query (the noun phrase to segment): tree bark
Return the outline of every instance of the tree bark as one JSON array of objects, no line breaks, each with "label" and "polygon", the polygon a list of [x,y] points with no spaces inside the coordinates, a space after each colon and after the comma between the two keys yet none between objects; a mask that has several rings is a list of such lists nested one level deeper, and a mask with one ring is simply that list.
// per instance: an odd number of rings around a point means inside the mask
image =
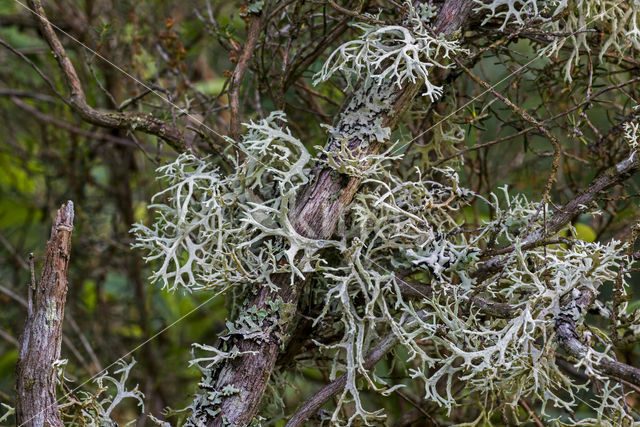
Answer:
[{"label": "tree bark", "polygon": [[[285,308],[280,311],[278,324],[274,325],[272,319],[264,322],[263,329],[267,333],[268,339],[246,339],[241,336],[230,336],[224,341],[227,348],[237,347],[243,354],[227,361],[212,374],[214,381],[207,391],[220,392],[226,387],[231,386],[238,391],[228,396],[221,396],[220,411],[214,417],[207,416],[207,402],[201,399],[192,419],[193,424],[205,417],[209,426],[219,426],[227,424],[246,425],[255,417],[281,347],[286,343],[290,333],[291,326],[289,321],[295,317],[298,299],[304,284],[304,280],[298,280],[291,284],[289,276],[272,279],[278,286],[277,292],[265,285],[256,290],[244,305],[244,310],[255,307],[259,310],[267,310],[272,302],[281,299]],[[299,234],[315,239],[329,239],[334,232],[338,221],[352,200],[361,182],[360,178],[341,176],[329,167],[317,167],[313,172],[314,179],[302,192],[289,218]],[[410,83],[399,89],[393,89],[395,82],[391,81],[382,86],[372,85],[366,87],[361,82],[358,98],[349,103],[337,122],[336,129],[344,134],[350,129],[345,123],[345,117],[361,110],[371,113],[369,100],[390,93],[386,107],[376,112],[370,121],[379,120],[383,127],[394,128],[399,119],[422,88],[422,82]],[[470,18],[474,4],[473,0],[447,0],[442,7],[435,25],[436,33],[450,34],[463,28]],[[378,152],[384,143],[373,141],[363,141],[351,136],[346,144],[361,157]],[[330,138],[326,145],[330,151],[341,138]]]},{"label": "tree bark", "polygon": [[64,310],[68,286],[67,273],[70,256],[74,213],[73,203],[69,201],[58,210],[52,229],[51,237],[47,244],[46,255],[40,278],[35,289],[29,289],[28,311],[25,329],[20,341],[19,359],[16,370],[17,392],[16,418],[18,425],[33,426],[63,426],[59,412],[56,397],[56,370],[53,364],[60,356]]}]

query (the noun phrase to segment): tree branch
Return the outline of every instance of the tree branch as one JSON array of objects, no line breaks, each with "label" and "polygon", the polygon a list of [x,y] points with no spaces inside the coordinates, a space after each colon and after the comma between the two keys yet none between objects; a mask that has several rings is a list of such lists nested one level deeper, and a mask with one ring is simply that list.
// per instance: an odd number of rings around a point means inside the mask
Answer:
[{"label": "tree branch", "polygon": [[255,50],[260,33],[263,18],[266,14],[266,7],[263,6],[264,12],[259,16],[251,15],[247,38],[236,66],[230,79],[228,92],[230,113],[230,135],[232,139],[238,141],[240,134],[240,118],[239,91],[240,85],[248,68],[252,56]]},{"label": "tree branch", "polygon": [[154,150],[154,147],[144,146],[140,147],[132,140],[105,133],[95,132],[91,132],[64,121],[59,120],[52,116],[46,114],[17,98],[12,96],[11,99],[14,104],[31,115],[35,119],[43,123],[52,125],[57,128],[65,130],[71,133],[97,141],[103,141],[125,146],[142,148],[143,150],[150,151]]},{"label": "tree branch", "polygon": [[[70,256],[74,214],[73,203],[69,201],[58,210],[52,229],[51,237],[47,244],[46,257],[43,265],[40,279],[35,289],[29,288],[28,313],[24,332],[20,339],[19,357],[16,372],[17,382],[16,386],[17,392],[16,418],[18,425],[39,426],[62,426],[56,398],[56,370],[53,364],[60,356],[65,302],[68,288],[67,273]],[[32,302],[32,295],[35,291],[35,300]]]},{"label": "tree branch", "polygon": [[[517,314],[517,309],[505,303],[494,302],[478,296],[470,296],[468,299],[470,308],[475,308],[490,316],[500,318],[509,318]],[[421,283],[411,283],[399,278],[396,275],[396,279],[400,292],[404,297],[415,298],[431,298],[433,293],[430,285]]]},{"label": "tree branch", "polygon": [[[640,164],[638,152],[632,152],[628,158],[607,169],[595,178],[586,189],[577,195],[556,212],[546,224],[546,229],[539,229],[532,232],[522,243],[522,249],[527,249],[537,245],[547,235],[553,235],[572,220],[576,216],[582,212],[604,191],[624,181],[640,170]],[[479,278],[483,278],[500,269],[506,261],[498,255],[512,252],[515,248],[511,246],[490,252],[491,258],[484,262],[474,275]]]},{"label": "tree branch", "polygon": [[183,152],[188,149],[181,131],[148,114],[140,113],[102,112],[95,109],[88,104],[85,94],[75,68],[62,45],[45,13],[40,0],[28,0],[28,4],[34,12],[41,31],[52,52],[63,74],[69,94],[69,98],[62,98],[81,118],[87,122],[98,126],[115,129],[127,129],[132,131],[137,130],[159,137],[167,142],[176,152]]},{"label": "tree branch", "polygon": [[[558,341],[563,349],[570,355],[578,359],[584,358],[588,351],[588,347],[580,341],[579,337],[576,331],[575,319],[572,316],[570,311],[558,313],[555,328]],[[608,376],[622,379],[636,386],[640,386],[640,369],[608,358],[603,358],[597,365],[598,369]],[[575,305],[581,313],[586,313],[595,300],[596,296],[593,290],[583,286],[580,290],[578,297],[574,299]]]}]

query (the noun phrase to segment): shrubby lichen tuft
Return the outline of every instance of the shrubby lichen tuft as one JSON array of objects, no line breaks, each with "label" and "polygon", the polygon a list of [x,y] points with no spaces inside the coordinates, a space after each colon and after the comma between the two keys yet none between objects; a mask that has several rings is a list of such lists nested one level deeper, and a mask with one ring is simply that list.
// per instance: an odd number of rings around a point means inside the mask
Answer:
[{"label": "shrubby lichen tuft", "polygon": [[315,77],[315,83],[325,81],[339,71],[346,73],[348,78],[366,76],[380,85],[389,81],[393,81],[398,88],[407,82],[424,82],[426,90],[423,94],[433,101],[439,98],[442,93],[442,88],[432,83],[429,78],[432,68],[449,68],[448,59],[466,51],[454,40],[448,40],[443,36],[433,35],[426,22],[435,15],[429,5],[422,5],[419,9],[414,8],[410,2],[406,2],[409,13],[403,25],[380,26],[364,22],[356,22],[351,25],[363,32],[359,38],[348,42],[342,45],[331,54],[320,71]]},{"label": "shrubby lichen tuft", "polygon": [[524,25],[527,21],[531,22],[535,21],[542,22],[542,27],[553,34],[545,51],[549,55],[559,55],[566,44],[570,47],[564,70],[566,80],[571,81],[571,70],[579,64],[582,56],[581,50],[592,52],[593,46],[589,39],[595,31],[607,35],[603,42],[599,43],[599,59],[612,50],[621,56],[631,49],[636,51],[640,50],[640,2],[636,0],[623,1],[613,0],[475,0],[478,5],[476,11],[487,11],[483,24],[494,18],[502,19],[501,31],[510,24]]},{"label": "shrubby lichen tuft", "polygon": [[65,395],[66,401],[60,403],[60,415],[65,425],[72,426],[107,427],[122,425],[132,425],[138,420],[134,419],[122,424],[122,419],[115,420],[112,414],[116,408],[126,399],[134,399],[143,414],[144,412],[144,394],[139,390],[137,385],[132,389],[128,389],[126,383],[128,381],[131,370],[136,363],[134,358],[129,364],[122,360],[117,361],[118,368],[114,371],[114,375],[119,374],[119,379],[109,375],[106,371],[93,381],[97,386],[97,390],[92,393],[82,390],[76,392],[72,395],[67,394],[68,388],[63,387],[70,380],[64,375],[67,359],[55,361],[54,366],[56,370],[58,381]]},{"label": "shrubby lichen tuft", "polygon": [[[586,385],[578,384],[558,368],[556,326],[561,316],[570,315],[580,339],[588,339],[583,313],[575,302],[583,288],[596,295],[604,285],[618,278],[621,261],[629,265],[624,246],[615,240],[605,244],[566,237],[564,244],[527,246],[527,237],[544,234],[546,216],[554,213],[518,194],[493,195],[488,203],[495,217],[469,232],[460,227],[461,211],[477,194],[460,186],[457,172],[452,167],[433,168],[431,159],[423,161],[424,168],[402,177],[385,169],[385,161],[399,159],[390,148],[379,154],[369,154],[370,145],[388,141],[391,132],[381,117],[391,110],[394,85],[424,80],[430,101],[439,97],[442,89],[428,81],[430,69],[449,66],[440,59],[462,52],[457,43],[431,35],[425,23],[434,13],[428,6],[410,10],[406,25],[379,26],[367,23],[353,24],[364,33],[360,38],[341,46],[331,55],[317,77],[320,82],[338,71],[362,78],[335,127],[328,126],[329,144],[319,151],[318,163],[361,181],[361,187],[341,221],[335,240],[315,240],[299,235],[290,223],[289,212],[310,171],[311,157],[303,145],[286,127],[283,112],[272,113],[267,119],[247,124],[247,133],[238,144],[243,157],[227,156],[236,169],[224,177],[209,161],[185,154],[158,171],[167,188],[154,197],[157,216],[153,226],[135,225],[136,242],[158,266],[151,278],[170,290],[224,292],[229,289],[250,289],[260,283],[275,287],[270,278],[277,272],[304,279],[313,284],[308,300],[314,309],[314,349],[297,364],[314,366],[319,357],[331,359],[331,379],[343,373],[348,379],[330,421],[335,424],[374,423],[386,418],[383,411],[366,408],[360,395],[364,387],[387,395],[401,386],[364,367],[367,354],[389,333],[398,341],[396,361],[422,387],[424,398],[448,410],[470,397],[483,400],[477,422],[489,421],[492,408],[499,403],[515,406],[524,397],[541,401],[547,421],[563,424],[614,424],[625,419],[623,390],[598,370],[599,361],[612,357],[607,335],[591,326],[604,345],[590,349],[576,362],[601,389],[601,398],[586,402],[598,415],[598,419],[554,419],[554,408],[563,408],[572,414]],[[242,353],[237,350],[194,345],[209,355],[194,357],[192,363],[202,371],[201,392],[189,409],[192,413],[187,425],[195,425],[217,415],[224,397],[246,392],[232,385],[216,390],[213,372]],[[259,342],[266,339],[265,318],[292,310],[273,300],[268,311],[250,307],[227,326],[225,338],[235,334]],[[525,17],[539,12],[537,2],[496,0],[487,6],[493,16],[522,23]],[[436,129],[438,143],[460,142],[463,138],[460,126]],[[478,303],[509,308],[498,316],[488,315]],[[626,126],[627,141],[635,149],[637,145],[637,127]],[[269,411],[276,414],[283,400],[271,395]],[[495,246],[514,249],[501,255],[487,256]],[[422,298],[406,297],[406,289],[422,294]],[[330,339],[318,332],[330,324]],[[546,2],[547,6],[567,7],[566,3]],[[573,5],[578,9],[590,3],[586,0]],[[430,155],[443,156],[438,146]],[[466,385],[461,391],[454,386],[461,381]],[[482,274],[486,265],[498,266]]]},{"label": "shrubby lichen tuft", "polygon": [[[553,246],[522,250],[522,231],[529,223],[536,230],[544,226],[537,206],[519,194],[500,203],[495,195],[496,219],[483,225],[472,239],[457,232],[456,212],[466,204],[472,192],[459,188],[457,176],[452,169],[434,170],[428,177],[415,173],[416,180],[408,181],[390,174],[370,180],[353,205],[349,214],[343,264],[324,269],[322,274],[327,285],[324,308],[316,323],[328,315],[340,318],[345,332],[336,344],[317,344],[334,358],[333,373],[347,372],[347,383],[331,421],[340,425],[341,406],[349,403],[353,411],[347,425],[359,418],[368,423],[384,418],[382,411],[370,411],[362,405],[358,376],[363,376],[370,389],[389,394],[395,387],[364,368],[365,355],[377,345],[386,333],[394,333],[407,355],[409,375],[424,384],[424,398],[446,408],[453,408],[466,396],[478,394],[488,401],[517,405],[519,398],[535,396],[549,407],[575,407],[581,387],[557,368],[555,356],[558,345],[554,337],[557,314],[569,311],[573,295],[579,287],[587,286],[597,293],[602,284],[615,279],[624,248],[618,241],[604,244],[573,240],[569,247]],[[477,257],[491,240],[515,246],[514,254],[505,256],[502,269],[479,282],[472,272],[483,264]],[[470,302],[472,296],[513,307],[509,317],[489,318]],[[417,301],[405,299],[400,288],[414,282],[428,282],[430,293]],[[615,383],[608,383],[607,397],[591,406],[620,404],[616,397],[620,391]],[[597,373],[597,361],[608,354],[594,351],[579,363]],[[461,379],[466,385],[462,393],[454,391],[454,383]],[[584,313],[577,313],[577,324],[581,323]],[[544,412],[552,419],[552,410]],[[491,405],[485,407],[487,418]]]},{"label": "shrubby lichen tuft", "polygon": [[[224,175],[206,159],[200,159],[191,154],[182,154],[172,163],[158,169],[159,178],[168,186],[153,197],[155,203],[150,206],[157,214],[151,227],[136,223],[132,230],[136,237],[134,246],[147,252],[145,260],[156,265],[150,281],[161,283],[164,289],[174,291],[179,288],[185,291],[206,290],[222,293],[235,286],[247,286],[252,283],[269,283],[272,273],[288,273],[299,276],[316,262],[315,252],[328,242],[309,239],[297,233],[289,222],[288,213],[297,191],[306,183],[310,156],[303,144],[278,122],[285,122],[283,112],[274,112],[267,119],[246,124],[248,131],[238,146],[245,156],[243,162],[234,156],[228,156],[235,167],[235,173]],[[277,263],[283,254],[291,262],[284,264]],[[298,253],[303,253],[299,262],[292,262]]]}]

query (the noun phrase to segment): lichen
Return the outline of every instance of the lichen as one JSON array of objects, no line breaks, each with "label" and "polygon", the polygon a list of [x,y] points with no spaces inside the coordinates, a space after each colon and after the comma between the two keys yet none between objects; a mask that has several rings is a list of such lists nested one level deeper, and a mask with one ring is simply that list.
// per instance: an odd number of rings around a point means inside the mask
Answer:
[{"label": "lichen", "polygon": [[8,420],[9,417],[15,413],[15,408],[11,407],[11,406],[4,403],[0,403],[4,408],[5,409],[5,413],[0,417],[0,422],[4,422]]},{"label": "lichen", "polygon": [[474,12],[485,12],[484,15],[483,25],[487,24],[491,19],[496,18],[503,21],[500,28],[503,31],[508,24],[524,25],[526,21],[531,19],[544,20],[544,18],[540,13],[542,9],[554,7],[561,11],[566,5],[566,0],[546,0],[542,1],[536,0],[490,0],[489,2],[482,0],[474,0],[477,5]]},{"label": "lichen", "polygon": [[129,364],[122,360],[116,362],[118,368],[112,373],[115,375],[119,374],[119,379],[109,375],[106,370],[93,381],[96,385],[97,389],[93,392],[82,390],[75,390],[73,395],[67,394],[68,388],[64,387],[70,380],[64,376],[67,359],[55,361],[54,366],[57,374],[58,382],[64,394],[64,400],[60,400],[60,414],[65,426],[78,426],[101,427],[123,425],[130,425],[136,422],[135,418],[127,422],[118,417],[118,422],[111,417],[115,409],[126,399],[134,399],[142,414],[144,411],[144,394],[139,390],[137,385],[132,389],[127,388],[126,384],[129,378],[131,370],[136,363],[134,358]]},{"label": "lichen", "polygon": [[346,73],[349,78],[365,76],[380,85],[386,84],[391,80],[399,89],[406,83],[424,83],[426,90],[423,94],[433,101],[439,98],[442,93],[442,88],[432,83],[429,78],[434,67],[446,69],[450,67],[449,58],[465,52],[456,42],[431,33],[427,20],[434,16],[433,10],[425,4],[419,9],[414,8],[410,2],[406,2],[408,13],[403,25],[380,26],[364,22],[356,22],[351,25],[363,32],[361,36],[342,45],[331,54],[315,78],[315,84],[326,80],[339,71]]},{"label": "lichen", "polygon": [[[469,191],[458,187],[456,174],[450,168],[434,172],[439,181],[418,176],[417,180],[407,181],[389,174],[385,179],[370,180],[370,187],[357,196],[350,215],[344,264],[325,269],[326,293],[319,298],[327,302],[316,324],[328,315],[337,316],[343,322],[344,334],[340,342],[328,345],[316,343],[334,358],[333,377],[340,371],[347,372],[347,383],[331,422],[340,424],[341,407],[349,402],[353,409],[352,417],[345,421],[348,425],[359,418],[369,423],[384,418],[382,411],[368,411],[362,403],[356,376],[362,375],[371,389],[388,394],[393,388],[385,380],[363,368],[365,355],[382,339],[381,331],[393,333],[408,354],[410,376],[424,384],[424,398],[446,408],[454,408],[461,399],[451,391],[456,377],[466,382],[465,395],[480,393],[489,400],[515,405],[521,396],[534,396],[549,406],[570,408],[576,404],[579,388],[555,364],[554,321],[559,312],[569,310],[560,302],[580,286],[588,286],[596,292],[605,283],[615,279],[624,247],[615,241],[605,245],[576,240],[570,247],[553,247],[522,250],[522,226],[531,222],[536,229],[543,227],[542,218],[534,219],[539,208],[519,194],[510,198],[505,192],[505,208],[499,209],[497,196],[495,206],[499,217],[485,225],[472,241],[450,231],[455,228],[454,212],[464,206]],[[480,282],[470,277],[482,247],[494,239],[517,246],[512,256],[505,256],[503,269]],[[418,301],[407,301],[401,293],[399,279],[391,271],[406,270],[428,277],[432,294]],[[512,318],[487,318],[468,304],[472,294],[514,307]],[[595,360],[581,361],[597,371]],[[610,396],[616,396],[616,385],[611,382]],[[428,350],[423,342],[431,342]],[[559,390],[569,391],[568,397]]]},{"label": "lichen", "polygon": [[566,80],[572,81],[572,69],[579,64],[582,56],[581,50],[588,52],[593,51],[593,44],[588,40],[594,29],[607,37],[599,44],[599,59],[612,50],[621,56],[630,50],[640,51],[640,1],[636,0],[624,1],[610,0],[492,0],[488,3],[483,0],[475,0],[478,5],[475,11],[480,12],[487,11],[483,25],[493,18],[502,19],[501,31],[508,25],[514,24],[521,26],[528,22],[541,22],[542,28],[550,32],[550,43],[542,51],[549,55],[559,55],[565,44],[570,47],[569,53],[564,70]]},{"label": "lichen", "polygon": [[[309,239],[297,233],[289,221],[288,212],[300,188],[307,183],[310,155],[302,143],[286,128],[281,127],[276,123],[285,121],[283,112],[274,112],[267,119],[246,124],[248,131],[238,145],[244,155],[245,161],[229,154],[229,159],[235,166],[235,172],[224,176],[206,159],[197,158],[191,154],[182,154],[172,163],[158,169],[159,177],[168,186],[152,198],[156,202],[149,207],[156,211],[156,219],[150,227],[141,223],[135,224],[132,230],[136,237],[133,247],[146,251],[145,261],[157,263],[150,281],[161,283],[163,288],[172,291],[180,288],[185,291],[206,290],[222,293],[235,286],[245,287],[251,284],[271,283],[271,275],[275,273],[290,273],[292,277],[301,275],[317,261],[316,252],[332,242]],[[284,256],[288,263],[278,262]]]},{"label": "lichen", "polygon": [[[308,183],[312,158],[303,145],[285,126],[285,114],[278,112],[261,121],[247,123],[247,134],[237,144],[243,156],[225,154],[235,170],[224,176],[207,160],[185,154],[158,171],[167,188],[154,197],[157,216],[153,226],[135,225],[136,246],[147,251],[147,260],[158,264],[151,278],[170,290],[249,293],[259,284],[277,288],[270,278],[281,273],[313,283],[306,296],[315,311],[312,357],[295,363],[313,365],[319,357],[332,359],[330,379],[344,373],[348,379],[330,421],[335,425],[382,422],[385,411],[366,408],[360,395],[365,388],[387,395],[400,387],[365,367],[366,356],[389,333],[398,343],[397,361],[423,389],[423,398],[449,410],[472,396],[484,399],[476,422],[488,422],[495,402],[515,406],[523,396],[541,402],[545,421],[561,423],[553,415],[558,407],[572,414],[586,385],[578,384],[556,366],[556,351],[560,348],[555,329],[559,317],[570,315],[580,339],[587,339],[583,313],[575,303],[578,288],[587,288],[596,295],[604,285],[618,278],[621,262],[630,263],[623,244],[614,240],[606,244],[567,238],[570,244],[527,246],[531,236],[545,236],[546,218],[555,214],[548,206],[533,202],[504,188],[502,194],[490,194],[490,201],[461,186],[452,162],[438,169],[429,158],[413,171],[391,172],[385,165],[402,157],[386,146],[379,155],[373,146],[391,138],[386,117],[392,113],[398,86],[424,81],[430,102],[439,97],[443,89],[428,81],[433,67],[448,68],[445,59],[462,52],[456,42],[432,35],[426,23],[434,14],[429,6],[410,7],[405,25],[380,26],[368,23],[354,23],[363,35],[332,52],[316,79],[321,82],[340,70],[359,82],[335,126],[327,126],[330,141],[318,152],[317,165],[331,168],[335,177],[354,177],[361,181],[360,189],[341,220],[335,240],[313,240],[297,233],[288,215],[301,189]],[[244,355],[236,348],[227,349],[232,335],[260,344],[276,336],[282,344],[294,307],[278,299],[269,301],[264,309],[244,306],[221,337],[219,347],[196,344],[193,349],[206,352],[190,362],[202,371],[201,391],[186,411],[191,413],[186,425],[199,425],[218,415],[223,398],[247,393],[234,385],[216,388],[234,358]],[[624,420],[623,391],[598,369],[599,362],[612,356],[607,335],[591,326],[604,344],[574,360],[600,386],[601,397],[586,404],[599,414],[597,419],[562,419],[562,423],[606,425],[612,413]],[[568,3],[494,0],[485,7],[492,17],[519,24],[543,11],[562,10]],[[461,210],[476,196],[496,215],[470,232],[460,229]],[[441,159],[444,146],[464,140],[460,127],[451,125],[435,129],[437,147],[426,155]],[[277,413],[284,403],[273,396],[283,380],[274,373],[268,388],[269,413]],[[476,299],[510,308],[508,314],[491,317],[481,310]],[[564,24],[573,31],[571,13],[584,17],[589,0],[578,1]],[[637,149],[637,127],[629,123],[624,132],[631,148]],[[427,288],[420,298],[406,298],[403,288]],[[511,248],[502,255],[486,256],[489,247]],[[320,331],[329,324],[332,339],[324,341]],[[637,3],[619,9],[635,17]],[[457,380],[465,383],[465,390],[453,392]]]}]

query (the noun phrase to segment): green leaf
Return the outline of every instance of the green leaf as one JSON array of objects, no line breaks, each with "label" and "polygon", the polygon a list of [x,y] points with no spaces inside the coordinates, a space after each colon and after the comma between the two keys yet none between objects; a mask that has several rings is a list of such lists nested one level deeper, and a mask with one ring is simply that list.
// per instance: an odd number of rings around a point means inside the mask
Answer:
[{"label": "green leaf", "polygon": [[595,241],[597,236],[595,231],[591,226],[582,223],[578,223],[574,226],[576,230],[576,237],[579,239],[590,243]]}]

